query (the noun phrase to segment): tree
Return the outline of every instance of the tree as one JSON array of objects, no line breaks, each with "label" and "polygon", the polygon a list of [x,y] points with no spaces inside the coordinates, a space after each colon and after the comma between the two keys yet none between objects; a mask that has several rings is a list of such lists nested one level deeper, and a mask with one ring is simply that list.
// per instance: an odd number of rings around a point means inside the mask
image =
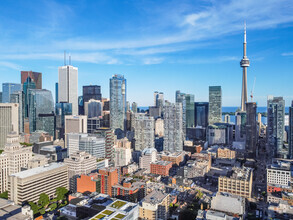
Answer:
[{"label": "tree", "polygon": [[50,210],[51,211],[55,210],[57,208],[57,204],[55,203],[54,203],[49,206]]},{"label": "tree", "polygon": [[197,190],[197,196],[195,196],[199,199],[201,199],[203,197],[203,193],[199,190]]},{"label": "tree", "polygon": [[38,203],[42,208],[45,207],[46,208],[50,202],[49,197],[46,193],[44,193],[40,194],[40,195]]},{"label": "tree", "polygon": [[68,190],[64,187],[58,187],[56,190],[56,192],[57,200],[60,201],[64,200],[65,196],[68,192]]},{"label": "tree", "polygon": [[7,200],[8,198],[8,191],[6,191],[0,194],[0,198],[5,199]]},{"label": "tree", "polygon": [[39,212],[39,208],[35,203],[31,202],[29,202],[29,204],[34,214],[34,215],[38,213]]}]

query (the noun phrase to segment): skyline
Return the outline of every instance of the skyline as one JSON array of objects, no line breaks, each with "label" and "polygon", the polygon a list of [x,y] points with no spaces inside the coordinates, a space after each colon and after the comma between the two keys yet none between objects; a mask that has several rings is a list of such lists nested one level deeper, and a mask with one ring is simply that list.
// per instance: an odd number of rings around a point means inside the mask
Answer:
[{"label": "skyline", "polygon": [[[223,106],[241,106],[241,93],[242,71],[239,63],[243,54],[243,21],[247,22],[247,55],[252,63],[248,72],[248,102],[254,78],[256,77],[254,101],[258,102],[258,106],[266,106],[267,95],[283,96],[288,107],[293,97],[289,82],[293,79],[290,69],[293,58],[293,45],[290,41],[293,34],[293,16],[291,12],[293,8],[293,1],[255,1],[247,0],[245,4],[235,1],[227,1],[219,3],[214,1],[179,1],[162,1],[159,7],[154,1],[142,2],[129,1],[125,2],[106,1],[92,2],[77,2],[61,1],[63,3],[39,1],[34,2],[1,3],[0,27],[4,33],[0,40],[0,60],[1,82],[20,82],[20,70],[31,70],[43,73],[43,88],[51,90],[54,97],[54,86],[58,79],[58,67],[63,65],[63,54],[65,49],[71,56],[72,65],[79,68],[79,95],[82,95],[81,89],[83,85],[96,84],[101,86],[103,97],[109,97],[109,80],[113,74],[122,74],[127,80],[127,99],[131,102],[137,102],[139,106],[153,105],[153,91],[163,91],[166,99],[174,103],[176,90],[195,95],[195,101],[208,101],[208,86],[221,85],[223,94]],[[24,7],[28,13],[21,13]]]}]

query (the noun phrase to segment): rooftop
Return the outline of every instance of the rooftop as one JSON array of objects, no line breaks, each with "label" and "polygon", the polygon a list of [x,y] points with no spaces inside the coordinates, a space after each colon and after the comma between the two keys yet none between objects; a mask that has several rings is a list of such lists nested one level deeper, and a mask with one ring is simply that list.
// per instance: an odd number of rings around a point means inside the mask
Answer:
[{"label": "rooftop", "polygon": [[148,203],[154,204],[158,204],[162,202],[166,197],[169,194],[166,194],[160,190],[155,190],[153,191],[148,195],[144,198],[143,202]]},{"label": "rooftop", "polygon": [[169,165],[171,163],[172,165],[172,162],[170,161],[157,161],[150,164],[153,164],[165,166]]},{"label": "rooftop", "polygon": [[25,178],[36,175],[46,172],[66,166],[65,164],[61,163],[52,163],[44,166],[31,169],[23,171],[22,171],[18,173],[11,174],[11,176],[14,176],[20,178]]}]

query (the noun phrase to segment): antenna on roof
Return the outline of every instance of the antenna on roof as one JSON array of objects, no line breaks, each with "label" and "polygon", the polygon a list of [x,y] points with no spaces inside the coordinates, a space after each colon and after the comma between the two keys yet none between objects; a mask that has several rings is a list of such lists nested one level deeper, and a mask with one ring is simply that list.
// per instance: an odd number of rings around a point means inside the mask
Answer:
[{"label": "antenna on roof", "polygon": [[69,55],[69,65],[71,65],[71,55]]},{"label": "antenna on roof", "polygon": [[66,66],[66,50],[64,50],[64,66]]}]

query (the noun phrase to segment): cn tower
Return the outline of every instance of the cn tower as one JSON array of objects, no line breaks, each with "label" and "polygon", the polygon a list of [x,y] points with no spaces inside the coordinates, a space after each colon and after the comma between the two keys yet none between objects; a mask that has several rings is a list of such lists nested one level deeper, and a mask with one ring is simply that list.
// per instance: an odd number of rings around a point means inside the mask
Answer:
[{"label": "cn tower", "polygon": [[247,93],[247,66],[248,68],[250,64],[249,60],[246,55],[246,22],[244,25],[244,35],[243,52],[243,57],[240,63],[240,65],[243,69],[242,84],[242,88],[241,105],[241,111],[246,111]]}]

